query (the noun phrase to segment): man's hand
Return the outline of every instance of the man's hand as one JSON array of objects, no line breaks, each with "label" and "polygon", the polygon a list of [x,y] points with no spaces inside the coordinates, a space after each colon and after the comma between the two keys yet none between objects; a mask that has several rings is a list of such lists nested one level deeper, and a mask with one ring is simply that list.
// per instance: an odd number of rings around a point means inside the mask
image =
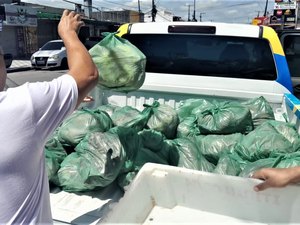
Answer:
[{"label": "man's hand", "polygon": [[265,181],[255,186],[254,189],[256,191],[261,191],[271,187],[278,187],[276,188],[288,186],[287,185],[299,182],[300,172],[300,167],[294,167],[290,168],[266,168],[256,171],[252,176],[252,178],[255,178],[260,179]]},{"label": "man's hand", "polygon": [[60,36],[63,40],[69,36],[74,34],[77,35],[80,29],[84,24],[83,20],[82,22],[81,20],[81,16],[80,14],[76,14],[74,11],[64,10],[60,22],[58,26],[58,32]]}]

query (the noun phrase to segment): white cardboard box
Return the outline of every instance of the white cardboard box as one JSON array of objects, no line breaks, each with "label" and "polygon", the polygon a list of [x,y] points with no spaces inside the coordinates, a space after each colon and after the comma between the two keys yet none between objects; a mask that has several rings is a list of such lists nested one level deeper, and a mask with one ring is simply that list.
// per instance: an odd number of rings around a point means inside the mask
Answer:
[{"label": "white cardboard box", "polygon": [[180,225],[197,224],[224,224],[228,225],[243,224],[300,224],[300,186],[289,186],[284,188],[270,189],[257,193],[253,189],[254,185],[261,181],[255,179],[221,175],[181,168],[148,163],[141,170],[126,192],[123,198],[116,204],[113,207],[107,215],[99,221],[99,224],[143,224],[147,225],[172,224]]}]

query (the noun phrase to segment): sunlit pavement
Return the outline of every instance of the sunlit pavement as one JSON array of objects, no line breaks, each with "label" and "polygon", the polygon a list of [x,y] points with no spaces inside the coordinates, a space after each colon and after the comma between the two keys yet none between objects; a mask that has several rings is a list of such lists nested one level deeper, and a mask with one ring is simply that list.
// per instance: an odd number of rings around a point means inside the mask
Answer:
[{"label": "sunlit pavement", "polygon": [[12,72],[19,71],[30,70],[31,68],[31,64],[30,60],[13,60],[11,65],[8,69],[7,67],[7,72]]}]

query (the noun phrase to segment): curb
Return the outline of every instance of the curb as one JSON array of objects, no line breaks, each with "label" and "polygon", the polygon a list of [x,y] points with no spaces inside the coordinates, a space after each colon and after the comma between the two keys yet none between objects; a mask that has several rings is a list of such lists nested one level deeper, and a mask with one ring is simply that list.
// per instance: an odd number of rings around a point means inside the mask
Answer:
[{"label": "curb", "polygon": [[14,68],[8,68],[6,69],[7,73],[16,72],[27,71],[33,69],[30,67],[18,67]]}]

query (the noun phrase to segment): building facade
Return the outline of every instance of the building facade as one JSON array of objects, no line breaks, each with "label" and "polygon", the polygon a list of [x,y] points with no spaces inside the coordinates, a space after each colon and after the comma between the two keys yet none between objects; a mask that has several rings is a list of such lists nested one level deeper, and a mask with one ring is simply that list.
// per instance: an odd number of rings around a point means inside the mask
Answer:
[{"label": "building facade", "polygon": [[[14,0],[0,0],[0,45],[2,46],[5,53],[11,53],[15,59],[29,59],[30,56],[47,42],[51,40],[59,39],[57,28],[60,18],[64,9],[45,6],[35,4],[25,3]],[[110,32],[115,31],[120,23],[109,21],[101,21],[93,19],[84,18],[85,26],[80,30],[79,37],[83,43],[90,37],[100,36],[101,32]]]}]

